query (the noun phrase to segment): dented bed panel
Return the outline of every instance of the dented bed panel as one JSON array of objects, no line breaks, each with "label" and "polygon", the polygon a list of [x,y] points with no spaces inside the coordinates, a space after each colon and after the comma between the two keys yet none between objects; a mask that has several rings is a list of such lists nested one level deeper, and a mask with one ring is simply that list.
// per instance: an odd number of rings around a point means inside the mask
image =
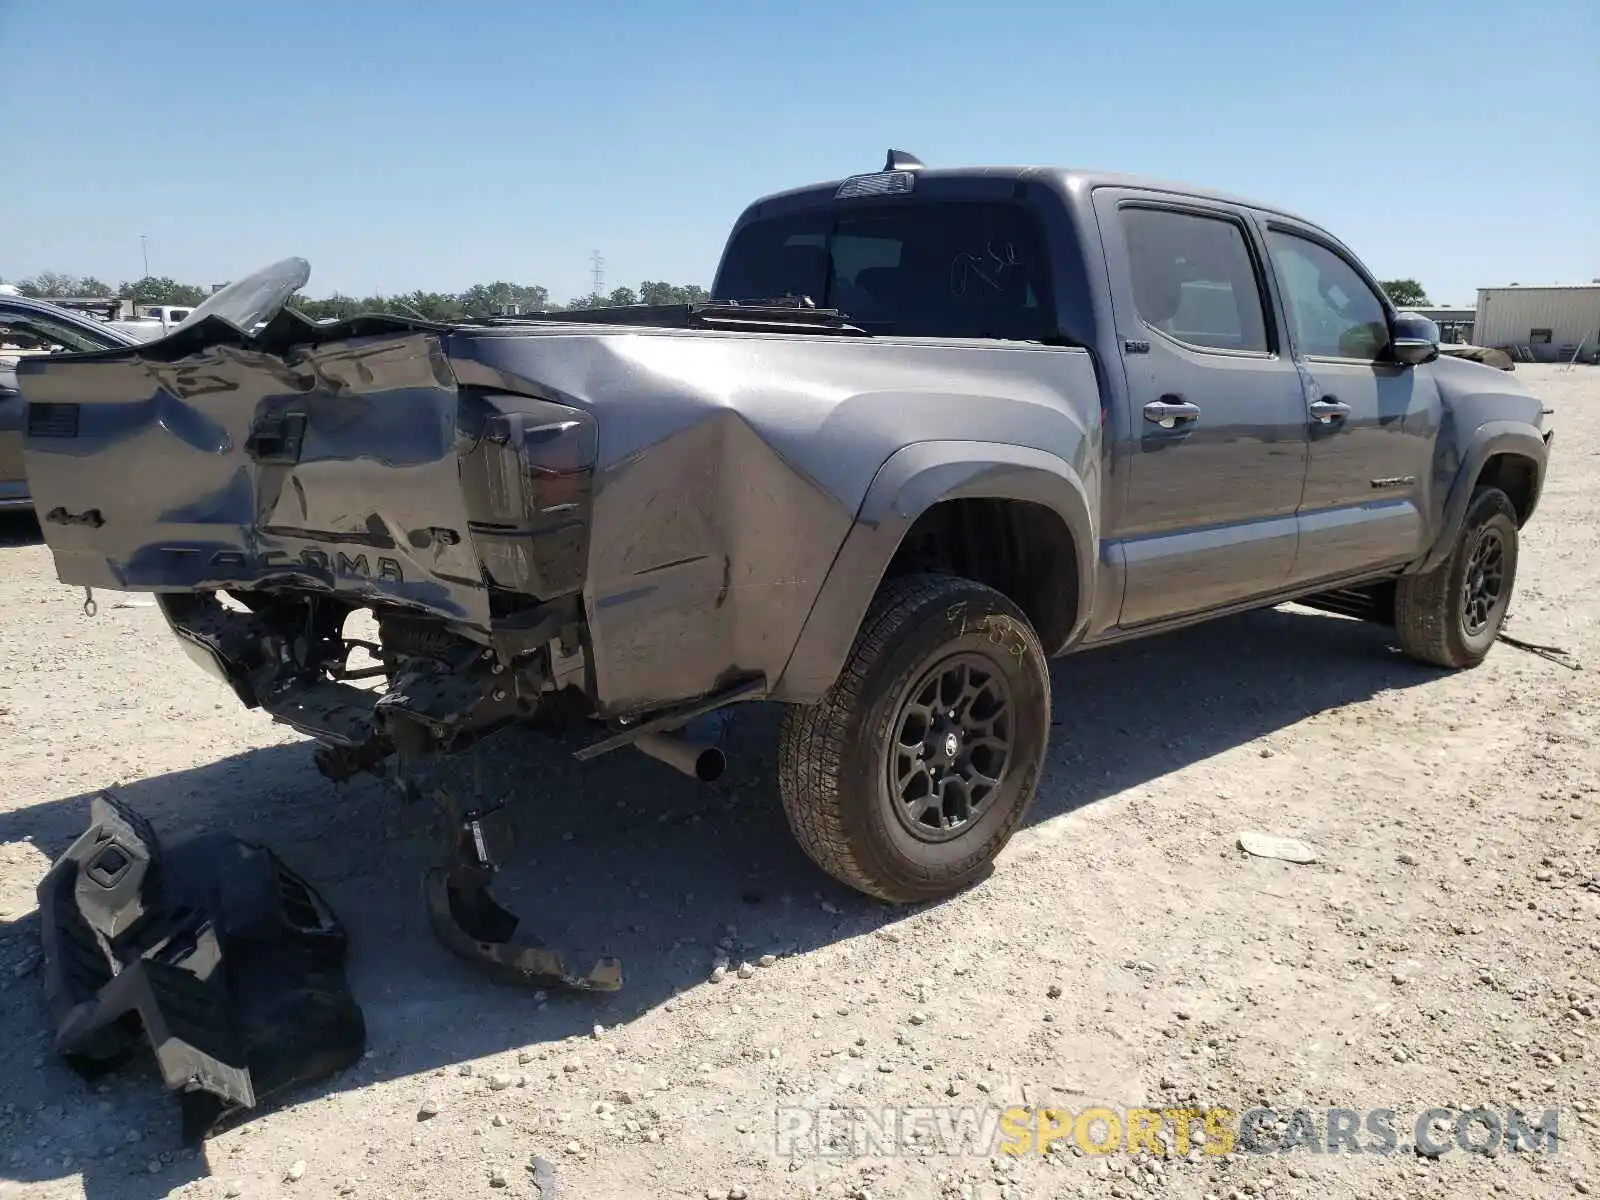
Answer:
[{"label": "dented bed panel", "polygon": [[[302,588],[419,608],[482,643],[535,646],[519,629],[557,631],[553,601],[581,594],[591,700],[608,717],[695,702],[751,680],[779,681],[881,465],[909,444],[970,442],[976,422],[993,440],[1036,449],[1067,463],[1093,496],[1099,487],[1099,389],[1086,351],[1026,343],[874,338],[549,323],[422,330],[373,319],[358,328],[325,329],[283,316],[257,335],[230,340],[198,331],[178,346],[97,359],[59,360],[22,382],[31,406],[28,468],[60,577],[73,584],[166,592],[266,586]],[[851,565],[878,578],[895,547],[885,542],[883,560]]]},{"label": "dented bed panel", "polygon": [[56,362],[22,382],[29,403],[26,470],[61,580],[83,586],[158,591],[285,585],[403,603],[476,628],[488,627],[488,601],[470,540],[460,480],[457,388],[435,336],[407,333],[291,350],[280,356],[231,345],[214,345],[171,363],[136,358]]},{"label": "dented bed panel", "polygon": [[612,714],[639,711],[715,692],[741,678],[779,679],[876,472],[895,451],[911,442],[970,438],[976,409],[1000,438],[1066,458],[1090,480],[1098,463],[1098,393],[1089,356],[1083,351],[1027,345],[712,333],[523,327],[513,330],[457,330],[445,344],[461,384],[524,391],[597,413],[599,431],[593,518],[585,591],[599,702]]}]

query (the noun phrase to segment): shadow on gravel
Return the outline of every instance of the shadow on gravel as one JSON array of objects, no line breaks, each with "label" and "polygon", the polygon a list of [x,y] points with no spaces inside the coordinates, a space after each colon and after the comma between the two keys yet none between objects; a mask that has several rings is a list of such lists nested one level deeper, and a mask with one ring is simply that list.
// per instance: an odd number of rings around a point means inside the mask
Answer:
[{"label": "shadow on gravel", "polygon": [[43,537],[35,516],[31,513],[0,513],[0,548],[28,546],[42,543]]},{"label": "shadow on gravel", "polygon": [[[379,780],[333,788],[316,775],[305,744],[271,747],[121,788],[121,795],[150,818],[165,841],[208,828],[264,841],[323,892],[352,930],[351,981],[366,1014],[373,1057],[352,1071],[300,1092],[290,1105],[375,1080],[397,1078],[625,1022],[705,979],[717,942],[734,926],[738,958],[800,953],[891,924],[907,914],[850,893],[815,871],[789,837],[772,780],[777,711],[753,705],[729,725],[730,772],[718,785],[701,786],[638,754],[625,751],[580,767],[556,739],[526,731],[504,731],[478,749],[486,794],[516,796],[523,843],[496,886],[496,893],[580,972],[599,954],[617,953],[624,964],[624,990],[609,996],[554,996],[542,1007],[525,991],[493,985],[449,956],[429,935],[421,903],[420,874],[437,856],[432,805],[406,806]],[[1388,630],[1347,620],[1277,608],[1056,663],[1054,744],[1031,821],[1052,819],[1320,712],[1434,677],[1391,650]],[[35,953],[37,916],[0,926],[0,1008],[8,1036],[0,1046],[0,1100],[16,1105],[16,1117],[0,1123],[0,1145],[18,1148],[19,1163],[0,1152],[0,1179],[39,1181],[81,1172],[88,1197],[146,1200],[207,1172],[199,1158],[178,1150],[176,1110],[151,1070],[113,1075],[99,1094],[54,1060],[38,974],[15,975]],[[29,839],[52,859],[83,829],[89,797],[75,795],[0,815],[0,843]],[[467,762],[440,763],[429,782],[470,780]]]}]

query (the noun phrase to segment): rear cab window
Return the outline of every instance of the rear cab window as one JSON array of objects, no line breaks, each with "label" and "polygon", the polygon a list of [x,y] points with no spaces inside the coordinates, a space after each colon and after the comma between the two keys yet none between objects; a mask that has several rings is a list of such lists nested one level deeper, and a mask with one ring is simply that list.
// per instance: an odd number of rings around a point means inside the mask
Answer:
[{"label": "rear cab window", "polygon": [[876,334],[921,337],[1045,340],[1056,332],[1047,250],[1033,215],[1020,205],[994,202],[931,201],[898,205],[848,207],[754,220],[740,228],[731,241],[713,290],[712,300],[743,302],[807,297],[818,307],[840,309],[850,322]]}]

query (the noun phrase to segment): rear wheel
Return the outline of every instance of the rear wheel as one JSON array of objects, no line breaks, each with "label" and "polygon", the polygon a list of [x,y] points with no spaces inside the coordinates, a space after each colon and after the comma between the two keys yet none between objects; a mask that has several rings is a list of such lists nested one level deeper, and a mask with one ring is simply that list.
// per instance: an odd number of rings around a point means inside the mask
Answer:
[{"label": "rear wheel", "polygon": [[912,902],[945,896],[978,879],[1009,840],[1033,799],[1051,727],[1048,662],[1036,634],[1022,612],[1002,594],[969,580],[937,575],[915,575],[887,580],[869,611],[839,681],[818,705],[791,707],[784,720],[779,757],[780,791],[790,825],[805,852],[829,874],[863,893],[894,902]]},{"label": "rear wheel", "polygon": [[1508,496],[1496,487],[1479,487],[1473,495],[1455,547],[1439,567],[1425,574],[1404,576],[1396,584],[1395,623],[1401,646],[1410,656],[1430,664],[1455,669],[1475,667],[1483,660],[1499,635],[1512,596],[1518,553],[1517,513]]}]

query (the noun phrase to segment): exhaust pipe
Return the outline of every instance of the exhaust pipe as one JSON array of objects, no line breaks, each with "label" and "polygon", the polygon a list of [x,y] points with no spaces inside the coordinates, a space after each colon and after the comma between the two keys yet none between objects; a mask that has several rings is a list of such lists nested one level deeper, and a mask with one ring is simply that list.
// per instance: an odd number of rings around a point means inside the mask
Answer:
[{"label": "exhaust pipe", "polygon": [[726,766],[726,756],[720,748],[714,745],[693,741],[673,734],[652,733],[643,735],[632,743],[640,751],[699,781],[709,783],[721,778]]}]

